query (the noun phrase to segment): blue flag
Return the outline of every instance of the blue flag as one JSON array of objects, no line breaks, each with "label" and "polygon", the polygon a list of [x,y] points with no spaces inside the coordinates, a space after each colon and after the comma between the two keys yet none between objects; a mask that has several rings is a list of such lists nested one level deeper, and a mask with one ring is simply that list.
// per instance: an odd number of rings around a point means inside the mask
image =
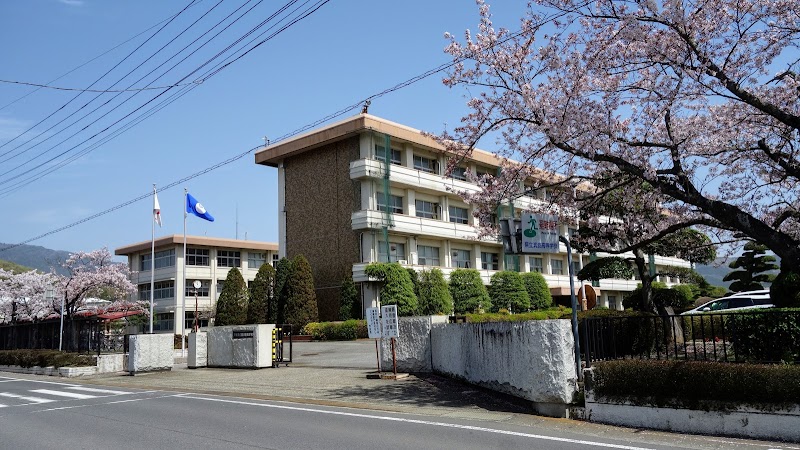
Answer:
[{"label": "blue flag", "polygon": [[214,221],[214,217],[209,214],[206,210],[201,203],[200,203],[191,195],[187,193],[187,197],[186,212],[193,214],[199,217],[212,222]]}]

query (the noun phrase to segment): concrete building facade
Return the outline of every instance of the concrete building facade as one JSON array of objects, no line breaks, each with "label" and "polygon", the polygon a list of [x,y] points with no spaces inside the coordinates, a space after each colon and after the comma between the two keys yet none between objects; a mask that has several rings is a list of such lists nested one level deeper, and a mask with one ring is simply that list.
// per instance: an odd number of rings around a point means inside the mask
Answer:
[{"label": "concrete building facade", "polygon": [[[244,240],[187,236],[186,275],[184,280],[183,235],[171,235],[155,239],[154,331],[180,334],[190,331],[193,326],[196,294],[201,326],[206,326],[230,269],[237,266],[248,284],[253,280],[262,264],[266,263],[274,265],[278,262],[278,244]],[[151,240],[117,248],[114,254],[127,257],[132,279],[138,290],[134,298],[143,301],[150,301],[151,257]],[[196,279],[202,283],[200,289],[195,290],[193,284]],[[186,307],[183,311],[184,296]]]},{"label": "concrete building facade", "polygon": [[[473,209],[456,192],[477,192],[481,187],[468,181],[465,172],[496,174],[501,161],[489,152],[477,150],[449,176],[444,177],[449,155],[439,143],[417,130],[367,114],[362,114],[267,147],[255,154],[256,163],[277,168],[279,201],[279,254],[290,257],[301,253],[308,259],[314,274],[321,320],[334,320],[338,312],[340,283],[348,275],[361,285],[362,307],[376,306],[378,285],[370,281],[363,271],[369,263],[392,261],[419,271],[438,266],[447,277],[456,267],[478,268],[485,284],[497,270],[537,271],[543,274],[554,297],[569,295],[569,280],[565,245],[555,254],[504,255],[501,242],[491,238],[479,238]],[[623,294],[636,288],[637,280],[605,279],[597,285],[598,305],[621,310]],[[506,213],[518,215],[549,199],[545,188],[514,200]],[[654,264],[689,267],[688,261],[657,256]],[[577,271],[591,259],[588,254],[573,253],[573,263]],[[568,236],[577,226],[561,225],[561,233]],[[659,280],[672,285],[680,280]]]}]

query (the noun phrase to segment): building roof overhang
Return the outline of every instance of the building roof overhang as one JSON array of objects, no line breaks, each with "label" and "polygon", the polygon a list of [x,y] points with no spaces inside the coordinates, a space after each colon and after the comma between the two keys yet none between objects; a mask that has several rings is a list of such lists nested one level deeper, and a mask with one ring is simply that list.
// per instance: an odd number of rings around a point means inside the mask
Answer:
[{"label": "building roof overhang", "polygon": [[[271,251],[278,251],[278,243],[232,239],[197,236],[186,236],[187,245],[241,249]],[[151,249],[152,241],[144,241],[115,249],[115,255],[130,255]],[[183,244],[184,235],[173,235],[157,238],[155,241],[155,249],[175,246]]]}]

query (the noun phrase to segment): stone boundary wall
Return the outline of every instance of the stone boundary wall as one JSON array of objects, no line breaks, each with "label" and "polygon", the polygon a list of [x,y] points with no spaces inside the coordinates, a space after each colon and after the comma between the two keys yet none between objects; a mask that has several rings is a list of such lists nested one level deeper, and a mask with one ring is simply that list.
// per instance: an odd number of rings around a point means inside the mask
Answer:
[{"label": "stone boundary wall", "polygon": [[570,320],[543,320],[542,321],[450,324],[438,324],[433,326],[431,332],[431,345],[434,372],[451,376],[490,389],[532,401],[535,410],[541,414],[562,417],[568,416],[567,404],[571,403],[577,392],[577,379],[575,368],[574,346]]},{"label": "stone boundary wall", "polygon": [[274,324],[262,324],[254,325],[247,325],[210,327],[206,335],[207,343],[207,359],[206,363],[208,367],[258,368],[272,367],[272,330],[276,328]]},{"label": "stone boundary wall", "polygon": [[[529,400],[539,414],[567,418],[569,405],[577,392],[577,378],[575,370],[574,346],[570,320],[552,320],[515,322],[448,324],[445,316],[405,317],[399,319],[400,336],[396,343],[397,367],[399,372],[435,372],[493,390]],[[392,357],[389,339],[382,342],[381,366],[384,372],[392,372]]]},{"label": "stone boundary wall", "polygon": [[164,371],[171,370],[174,363],[174,338],[172,334],[147,334],[131,335],[129,339],[129,352],[126,370],[132,374],[151,371]]},{"label": "stone boundary wall", "polygon": [[27,367],[0,365],[0,372],[4,372],[66,377],[69,378],[99,374],[120,372],[124,370],[124,360],[125,356],[122,354],[108,354],[97,357],[97,366],[67,367],[62,367],[58,368],[52,367],[39,367],[41,366]]}]

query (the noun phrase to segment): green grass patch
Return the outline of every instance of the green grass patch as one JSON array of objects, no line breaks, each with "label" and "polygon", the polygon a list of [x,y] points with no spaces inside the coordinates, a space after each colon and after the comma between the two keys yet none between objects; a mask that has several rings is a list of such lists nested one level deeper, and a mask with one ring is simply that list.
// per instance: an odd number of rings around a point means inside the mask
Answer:
[{"label": "green grass patch", "polygon": [[511,314],[506,312],[490,313],[484,313],[466,314],[467,322],[472,323],[503,322],[516,322],[555,319],[563,318],[570,310],[560,306],[543,310],[521,313]]}]

